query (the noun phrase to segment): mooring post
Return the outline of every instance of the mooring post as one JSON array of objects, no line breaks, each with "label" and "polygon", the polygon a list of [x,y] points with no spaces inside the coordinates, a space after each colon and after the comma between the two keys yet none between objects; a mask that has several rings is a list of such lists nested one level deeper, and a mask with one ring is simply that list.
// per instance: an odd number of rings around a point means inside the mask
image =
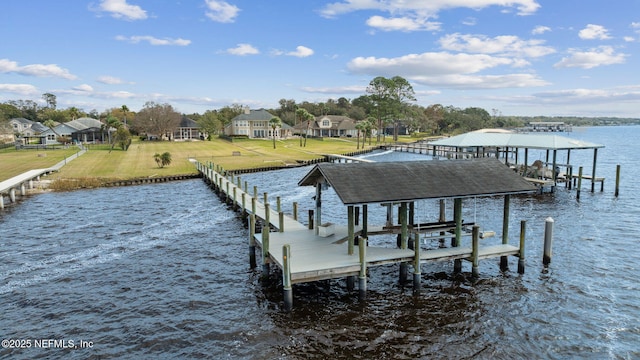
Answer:
[{"label": "mooring post", "polygon": [[367,237],[362,237],[359,241],[359,258],[360,262],[359,283],[359,299],[362,300],[366,299],[367,281],[366,274],[367,270],[366,257],[366,245],[368,241]]},{"label": "mooring post", "polygon": [[525,268],[525,238],[526,224],[526,220],[522,220],[521,222],[520,231],[519,253],[518,268],[518,273],[520,274],[524,274]]},{"label": "mooring post", "polygon": [[236,189],[237,191],[237,187],[234,186],[233,189],[232,210],[237,211],[237,205],[238,203],[237,198],[237,194]]},{"label": "mooring post", "polygon": [[264,278],[268,278],[269,270],[269,240],[270,222],[269,215],[270,211],[268,202],[264,204],[265,210],[265,216],[264,223],[262,227],[262,247],[263,265],[263,269],[262,273]]},{"label": "mooring post", "polygon": [[268,202],[268,194],[269,193],[265,192],[263,194],[263,203],[266,205]]},{"label": "mooring post", "polygon": [[26,187],[24,182],[20,184],[21,197],[22,196],[26,196]]},{"label": "mooring post", "polygon": [[283,281],[284,309],[287,311],[291,311],[293,304],[293,296],[291,280],[290,259],[291,255],[290,250],[290,245],[286,243],[283,247]]},{"label": "mooring post", "polygon": [[247,193],[248,193],[248,182],[246,181],[244,181],[244,192]]},{"label": "mooring post", "polygon": [[251,197],[251,213],[255,215],[256,214],[256,210],[257,202],[256,197]]},{"label": "mooring post", "polygon": [[4,195],[0,193],[0,209],[4,209]]},{"label": "mooring post", "polygon": [[293,210],[293,218],[296,222],[298,219],[298,204],[297,202],[293,202],[292,206]]},{"label": "mooring post", "polygon": [[553,218],[549,217],[545,220],[544,250],[543,255],[543,264],[546,269],[551,261],[552,253],[553,234],[554,222]]},{"label": "mooring post", "polygon": [[[401,227],[401,233],[400,249],[407,249],[408,241],[407,211],[408,209],[407,202],[401,202],[399,209],[399,220]],[[405,262],[401,262],[400,267],[399,280],[400,284],[404,284],[407,280],[408,272],[408,264]]]},{"label": "mooring post", "polygon": [[246,193],[244,192],[242,192],[241,197],[241,212],[242,216],[245,216],[246,214]]},{"label": "mooring post", "polygon": [[615,192],[615,197],[618,197],[619,193],[620,174],[621,170],[621,166],[618,164],[616,167],[616,173]]},{"label": "mooring post", "polygon": [[479,275],[479,225],[474,225],[472,229],[472,277],[476,279]]},{"label": "mooring post", "polygon": [[[455,232],[455,236],[452,246],[458,247],[461,245],[462,227],[462,199],[457,197],[454,201],[454,218],[456,225]],[[462,260],[457,258],[454,262],[454,273],[460,273],[462,270]]]},{"label": "mooring post", "polygon": [[354,215],[354,205],[349,205],[351,206],[347,206],[348,218],[347,220],[348,224],[348,234],[347,238],[348,242],[348,255],[353,255],[354,253],[354,236],[355,232]]},{"label": "mooring post", "polygon": [[315,210],[311,209],[309,210],[308,211],[308,229],[313,230],[314,228],[314,211]]},{"label": "mooring post", "polygon": [[253,189],[253,197],[257,199],[258,193],[257,185],[256,187],[254,184]]},{"label": "mooring post", "polygon": [[[504,197],[503,218],[502,240],[502,244],[504,245],[508,244],[509,217],[510,209],[510,195],[506,194]],[[500,261],[500,267],[501,271],[508,271],[508,256],[501,256]]]},{"label": "mooring post", "polygon": [[581,165],[579,168],[577,183],[576,192],[577,190],[576,196],[578,201],[580,199],[581,185],[582,175],[583,171],[583,167]]},{"label": "mooring post", "polygon": [[278,213],[282,211],[281,208],[281,197],[279,196],[277,196],[276,199],[277,210],[276,210]]},{"label": "mooring post", "polygon": [[284,212],[280,211],[278,212],[279,222],[279,231],[280,233],[284,232]]},{"label": "mooring post", "polygon": [[16,192],[15,188],[11,188],[9,192],[9,196],[11,203],[15,203],[16,201]]},{"label": "mooring post", "polygon": [[420,237],[419,233],[415,233],[414,238],[414,259],[413,284],[413,288],[414,292],[418,292],[420,290],[421,284],[420,254]]},{"label": "mooring post", "polygon": [[250,229],[249,240],[249,254],[250,268],[253,268],[252,269],[256,267],[255,244],[255,235],[256,221],[256,217],[254,213],[253,212],[250,216],[249,231]]}]

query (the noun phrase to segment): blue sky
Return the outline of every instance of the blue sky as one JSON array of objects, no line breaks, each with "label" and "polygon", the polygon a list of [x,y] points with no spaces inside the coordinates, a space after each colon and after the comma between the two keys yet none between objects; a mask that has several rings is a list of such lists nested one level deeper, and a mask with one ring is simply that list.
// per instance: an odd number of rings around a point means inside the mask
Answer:
[{"label": "blue sky", "polygon": [[136,112],[148,101],[171,104],[182,113],[202,112],[237,103],[255,108],[276,108],[280,99],[315,102],[342,97],[352,99],[366,94],[366,85],[377,76],[402,76],[412,84],[419,105],[443,104],[462,108],[479,107],[505,115],[591,116],[640,117],[640,0],[348,0],[321,1],[315,0],[64,0],[4,0],[0,17],[0,103],[9,100],[34,100],[44,105],[41,94],[55,93],[59,109],[74,106],[87,111],[126,106]]}]

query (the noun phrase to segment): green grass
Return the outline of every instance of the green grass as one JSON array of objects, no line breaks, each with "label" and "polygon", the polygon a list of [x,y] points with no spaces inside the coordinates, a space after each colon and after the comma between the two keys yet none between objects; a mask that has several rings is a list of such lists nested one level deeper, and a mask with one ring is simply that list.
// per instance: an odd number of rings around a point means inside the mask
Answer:
[{"label": "green grass", "polygon": [[[228,170],[267,167],[277,167],[318,158],[330,153],[343,154],[357,151],[356,139],[344,138],[307,139],[307,147],[299,147],[299,139],[277,141],[275,150],[271,140],[248,139],[231,142],[217,138],[211,141],[173,142],[161,141],[144,141],[135,140],[126,152],[117,148],[112,151],[106,145],[91,145],[85,154],[65,165],[59,172],[52,175],[50,179],[77,179],[96,178],[108,180],[118,180],[145,177],[196,173],[195,165],[188,159],[195,159],[201,162],[213,162]],[[49,150],[45,151],[5,149],[0,151],[0,182],[29,170],[51,166],[77,151],[77,147],[66,150]],[[160,169],[154,160],[153,154],[168,152],[172,155],[172,164]],[[409,142],[417,140],[409,137],[402,137],[401,142]],[[233,156],[234,152],[239,152],[241,156]],[[374,138],[371,146],[377,145]],[[37,154],[47,154],[38,158]]]}]

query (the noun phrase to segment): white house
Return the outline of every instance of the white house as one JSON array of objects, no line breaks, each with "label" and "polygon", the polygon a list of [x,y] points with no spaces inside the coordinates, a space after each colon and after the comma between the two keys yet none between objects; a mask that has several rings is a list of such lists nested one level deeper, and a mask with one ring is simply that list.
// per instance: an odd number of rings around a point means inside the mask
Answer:
[{"label": "white house", "polygon": [[[62,136],[72,138],[72,133],[77,132],[91,128],[102,129],[103,123],[96,119],[85,117],[70,121],[65,123],[61,123],[56,126],[52,129],[48,129],[41,134],[46,136],[46,144],[57,144],[59,143],[56,138],[58,136]],[[114,131],[114,129],[110,129],[110,131]]]},{"label": "white house", "polygon": [[[225,135],[234,136],[246,136],[249,138],[272,138],[272,132],[273,130],[268,122],[275,116],[264,109],[252,110],[245,106],[243,113],[233,118],[230,123],[225,127],[224,131]],[[276,138],[285,138],[291,135],[291,127],[283,123],[282,126],[276,129]]]},{"label": "white house", "polygon": [[317,137],[339,137],[343,136],[350,137],[357,137],[358,132],[355,126],[356,124],[354,120],[346,116],[330,115],[316,116],[314,120],[303,122],[295,126],[296,133],[304,134],[308,134],[308,136]]}]

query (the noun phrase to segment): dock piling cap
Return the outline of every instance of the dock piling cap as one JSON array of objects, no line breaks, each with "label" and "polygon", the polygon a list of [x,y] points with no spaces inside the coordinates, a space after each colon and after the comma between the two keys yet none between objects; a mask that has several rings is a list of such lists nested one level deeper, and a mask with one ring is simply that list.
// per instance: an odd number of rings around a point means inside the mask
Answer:
[{"label": "dock piling cap", "polygon": [[553,224],[554,220],[552,217],[551,217],[549,217],[544,220],[547,222],[552,222]]}]

